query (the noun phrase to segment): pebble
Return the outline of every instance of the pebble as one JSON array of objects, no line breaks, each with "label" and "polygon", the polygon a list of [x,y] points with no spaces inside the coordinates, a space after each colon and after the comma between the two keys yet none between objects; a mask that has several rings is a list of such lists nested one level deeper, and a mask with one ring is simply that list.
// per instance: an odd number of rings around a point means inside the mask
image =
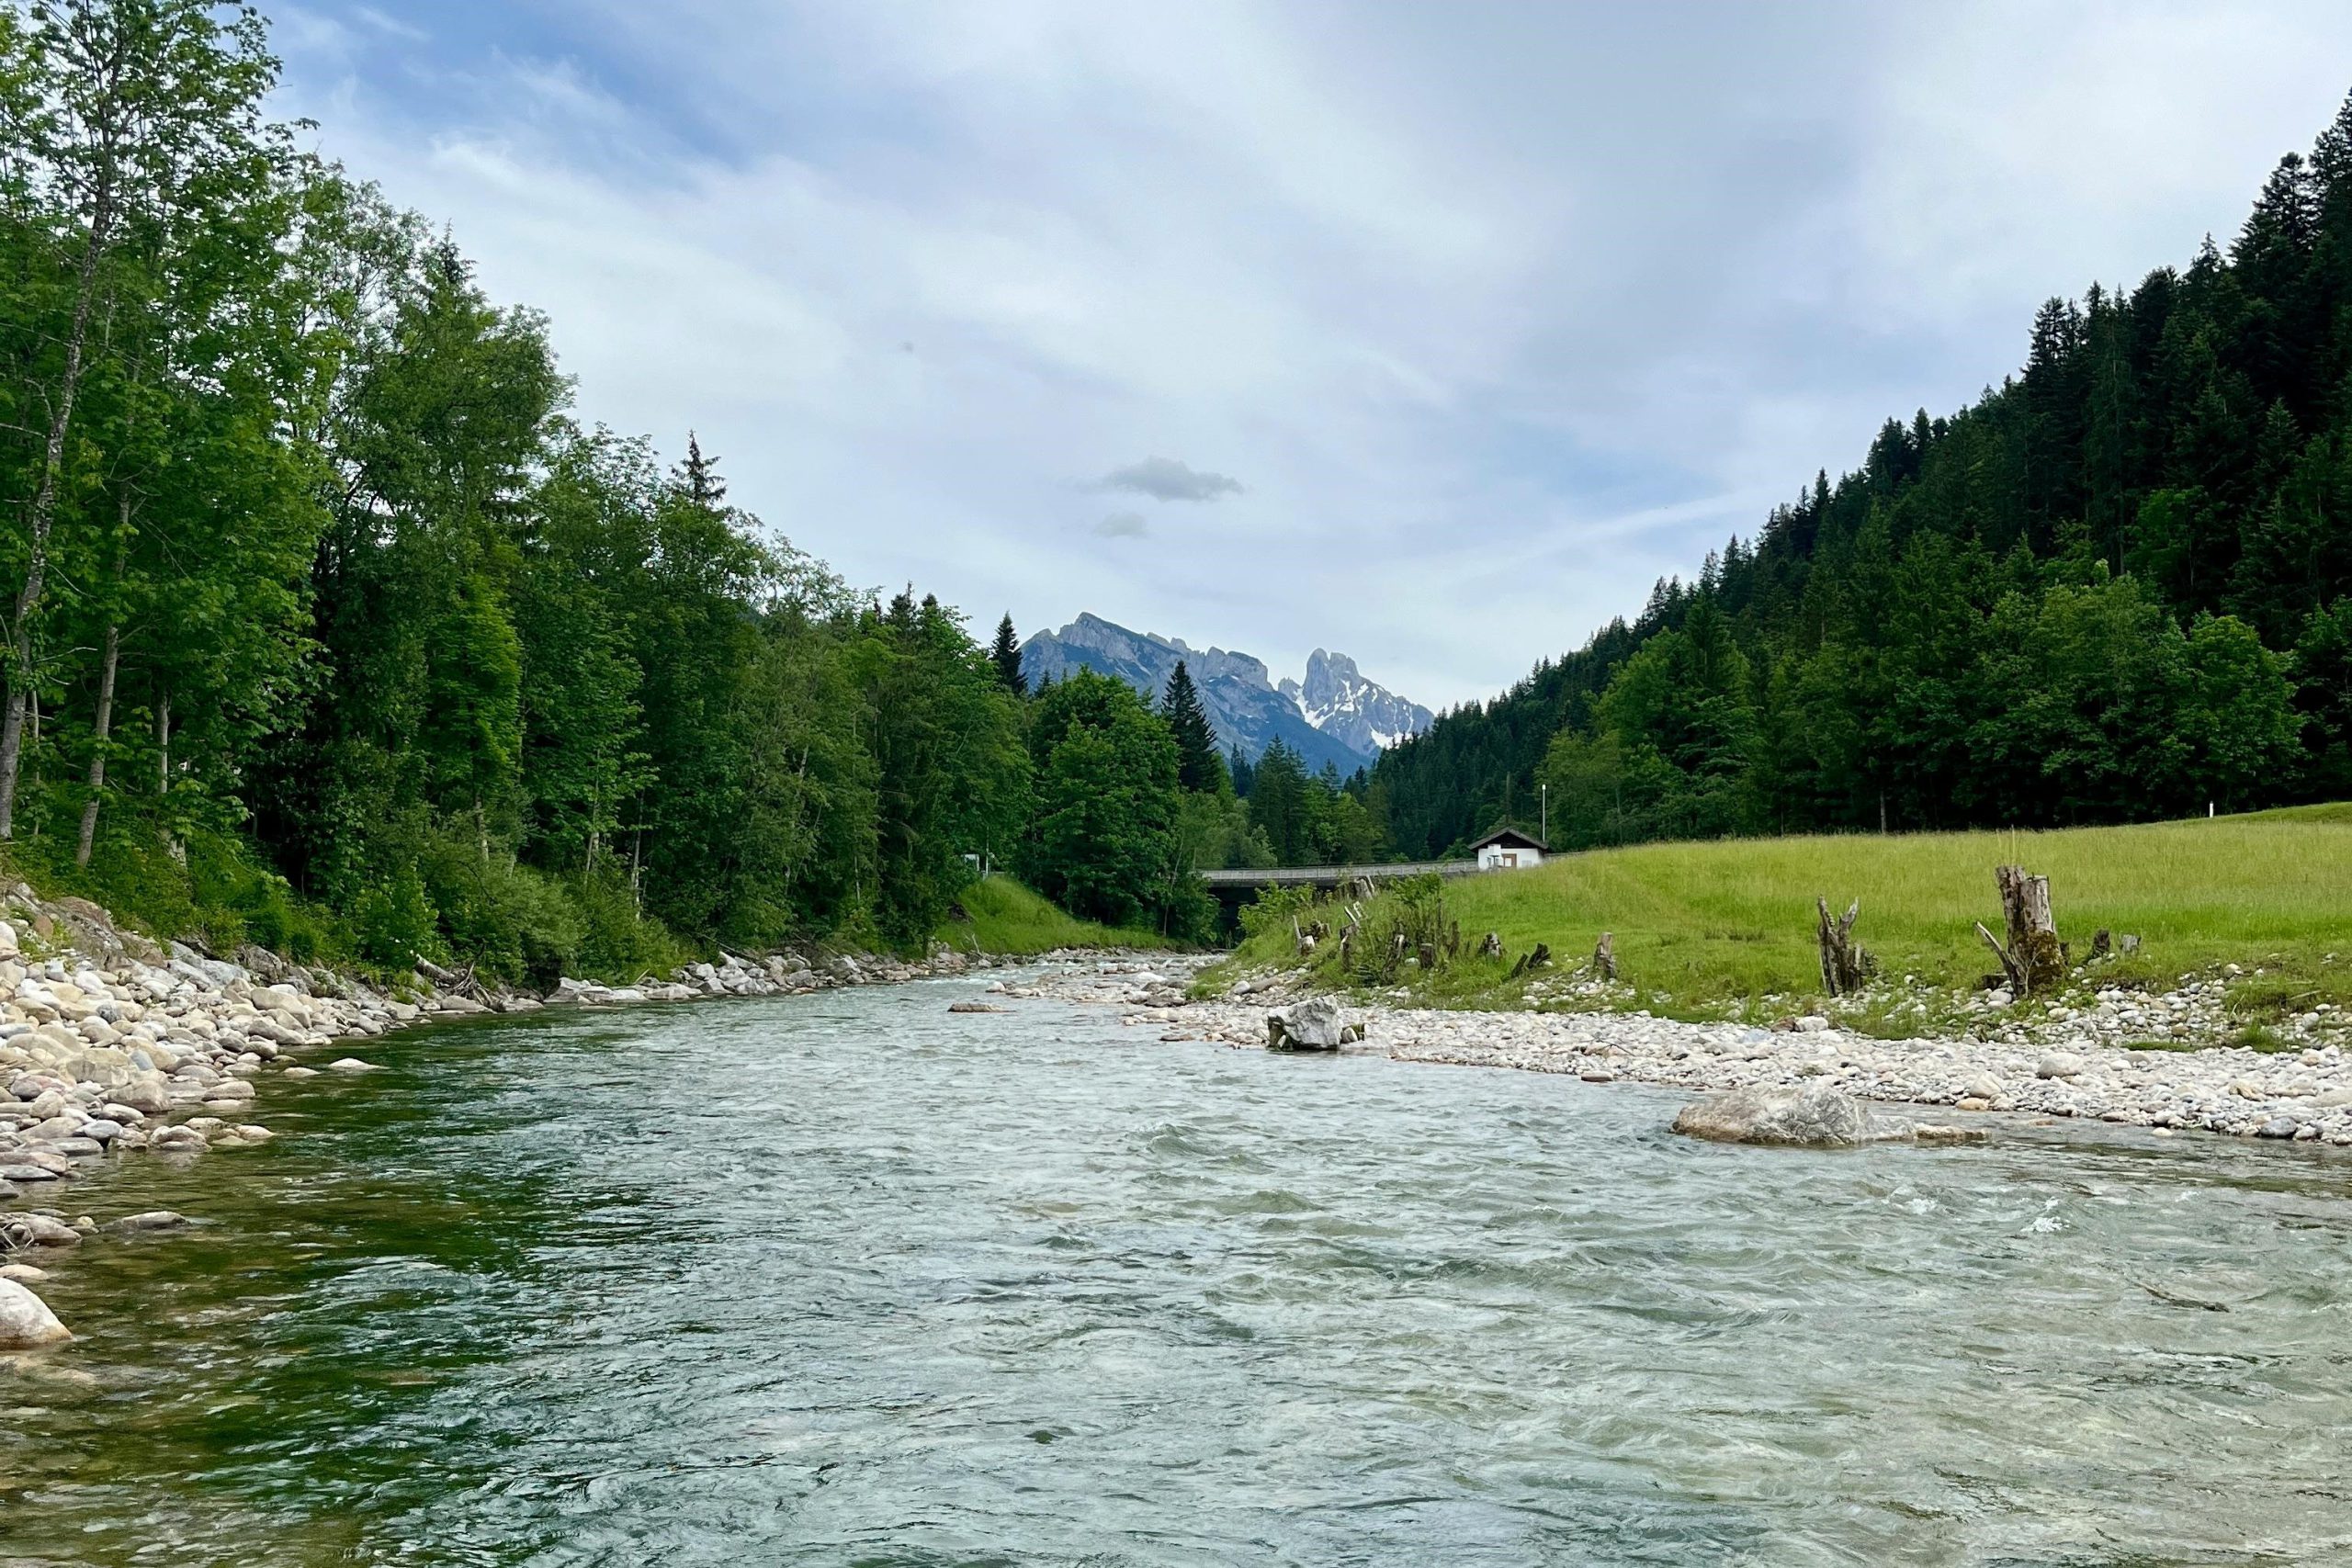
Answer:
[{"label": "pebble", "polygon": [[[2089,1027],[2098,1007],[2120,1010],[2109,996],[2048,1027],[2082,1033],[2041,1043],[2010,1014],[1982,1037],[1874,1038],[1838,1029],[1800,1029],[1792,1018],[1772,1031],[1736,1021],[1681,1022],[1634,1011],[1446,1010],[1408,1007],[1401,991],[1386,999],[1350,998],[1350,1015],[1365,1022],[1370,1045],[1403,1061],[1507,1067],[1711,1090],[1822,1083],[1861,1099],[2098,1122],[2163,1134],[2182,1129],[2352,1146],[2352,1035],[2295,1054],[2268,1055],[2226,1045],[2157,1053],[2123,1049],[2122,1025]],[[1072,964],[1007,996],[1120,1005],[1125,1021],[1154,1032],[1262,1050],[1265,1011],[1306,995],[1293,973],[1253,973],[1248,996],[1193,1001],[1183,993],[1189,973],[1136,1010],[1132,966]],[[2194,1021],[2200,1031],[2222,1021],[2220,987],[2187,979],[2177,998],[2140,998],[2149,1013]],[[1577,1001],[1605,1000],[1585,986],[1561,987]],[[2330,1013],[2335,1029],[2352,1023],[2343,1013]]]}]

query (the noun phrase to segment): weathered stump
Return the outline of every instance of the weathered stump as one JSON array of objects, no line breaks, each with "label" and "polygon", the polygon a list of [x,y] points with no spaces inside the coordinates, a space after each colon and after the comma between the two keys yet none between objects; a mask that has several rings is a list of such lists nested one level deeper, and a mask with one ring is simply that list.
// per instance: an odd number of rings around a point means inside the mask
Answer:
[{"label": "weathered stump", "polygon": [[1477,951],[1480,957],[1498,959],[1503,955],[1503,945],[1498,933],[1489,931],[1482,939]]},{"label": "weathered stump", "polygon": [[1996,867],[1996,880],[2002,898],[2007,942],[2006,946],[1979,922],[1975,929],[1999,960],[2012,994],[2019,998],[2053,989],[2064,980],[2067,955],[2055,932],[2047,876],[2030,875],[2018,866]]},{"label": "weathered stump", "polygon": [[1602,932],[1598,941],[1591,962],[1591,970],[1597,978],[1606,981],[1615,981],[1619,973],[1613,948],[1613,933]]},{"label": "weathered stump", "polygon": [[1852,941],[1852,931],[1859,915],[1859,899],[1852,902],[1842,918],[1833,918],[1825,896],[1817,896],[1818,927],[1821,974],[1826,994],[1832,997],[1850,996],[1860,991],[1876,967],[1869,953]]}]

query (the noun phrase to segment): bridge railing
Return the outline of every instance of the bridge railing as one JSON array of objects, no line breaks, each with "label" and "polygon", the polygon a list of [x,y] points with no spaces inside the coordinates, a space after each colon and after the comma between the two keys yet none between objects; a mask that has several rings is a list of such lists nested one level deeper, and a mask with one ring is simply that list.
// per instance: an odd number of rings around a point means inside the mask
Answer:
[{"label": "bridge railing", "polygon": [[1381,881],[1430,874],[1449,877],[1475,874],[1480,869],[1476,861],[1442,861],[1436,862],[1255,869],[1219,869],[1199,874],[1211,888],[1253,888],[1264,886],[1306,886],[1334,888],[1360,877]]}]

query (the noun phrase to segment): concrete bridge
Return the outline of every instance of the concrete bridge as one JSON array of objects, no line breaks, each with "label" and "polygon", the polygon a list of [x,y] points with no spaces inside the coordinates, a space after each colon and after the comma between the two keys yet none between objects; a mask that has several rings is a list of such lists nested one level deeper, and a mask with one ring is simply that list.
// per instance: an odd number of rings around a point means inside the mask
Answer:
[{"label": "concrete bridge", "polygon": [[1238,901],[1266,886],[1308,886],[1322,890],[1333,890],[1361,877],[1379,882],[1428,874],[1449,877],[1477,874],[1480,868],[1475,860],[1434,862],[1205,871],[1199,874],[1216,897]]}]

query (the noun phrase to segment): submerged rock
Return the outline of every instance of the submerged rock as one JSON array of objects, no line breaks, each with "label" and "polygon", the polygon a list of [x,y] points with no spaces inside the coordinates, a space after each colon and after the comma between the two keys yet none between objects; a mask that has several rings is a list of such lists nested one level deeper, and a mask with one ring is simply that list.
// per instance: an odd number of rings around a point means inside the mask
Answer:
[{"label": "submerged rock", "polygon": [[0,1348],[32,1348],[59,1343],[74,1337],[42,1300],[22,1283],[0,1278]]},{"label": "submerged rock", "polygon": [[72,1247],[79,1245],[82,1238],[78,1230],[60,1220],[40,1213],[13,1213],[0,1218],[0,1241],[12,1250],[22,1250],[36,1247]]},{"label": "submerged rock", "polygon": [[1850,1146],[1874,1138],[1870,1117],[1860,1101],[1825,1084],[1798,1089],[1765,1088],[1737,1089],[1708,1096],[1684,1108],[1672,1123],[1673,1132],[1715,1141],[1780,1145],[1831,1147]]}]

